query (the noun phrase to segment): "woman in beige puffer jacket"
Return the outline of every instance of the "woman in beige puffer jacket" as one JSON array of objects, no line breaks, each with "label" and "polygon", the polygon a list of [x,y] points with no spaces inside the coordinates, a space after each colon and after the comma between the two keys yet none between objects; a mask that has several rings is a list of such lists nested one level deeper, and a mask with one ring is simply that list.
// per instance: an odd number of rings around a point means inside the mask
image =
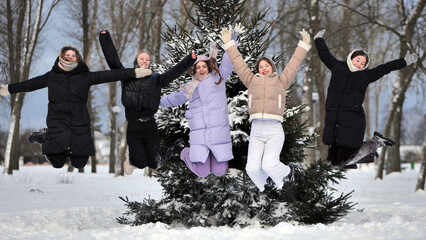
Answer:
[{"label": "woman in beige puffer jacket", "polygon": [[248,174],[260,191],[264,191],[264,186],[268,177],[270,176],[280,190],[283,186],[290,189],[294,184],[294,176],[293,167],[284,165],[280,160],[279,156],[283,146],[285,138],[284,132],[282,128],[283,117],[285,106],[285,94],[292,81],[295,77],[300,66],[311,46],[309,34],[303,29],[300,33],[303,40],[299,41],[298,45],[292,57],[280,75],[276,74],[274,63],[269,58],[263,57],[258,60],[256,66],[257,74],[253,73],[244,61],[233,40],[231,40],[231,29],[222,29],[220,37],[224,43],[223,48],[227,51],[236,72],[242,82],[248,89],[248,109],[250,116],[249,121],[252,121],[248,152],[246,170]]}]

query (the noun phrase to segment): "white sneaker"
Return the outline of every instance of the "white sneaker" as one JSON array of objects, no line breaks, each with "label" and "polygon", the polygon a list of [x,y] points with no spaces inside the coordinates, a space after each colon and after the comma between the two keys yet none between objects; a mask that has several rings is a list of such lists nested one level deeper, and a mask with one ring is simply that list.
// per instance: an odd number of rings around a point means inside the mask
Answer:
[{"label": "white sneaker", "polygon": [[131,175],[136,167],[135,167],[132,165],[131,165],[129,160],[125,160],[123,166],[124,164],[124,171],[127,175]]}]

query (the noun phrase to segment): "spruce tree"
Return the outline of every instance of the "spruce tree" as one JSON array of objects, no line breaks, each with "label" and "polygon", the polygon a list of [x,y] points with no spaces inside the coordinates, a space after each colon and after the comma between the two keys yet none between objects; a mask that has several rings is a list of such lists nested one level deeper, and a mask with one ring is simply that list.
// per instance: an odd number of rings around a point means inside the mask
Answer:
[{"label": "spruce tree", "polygon": [[[230,169],[223,177],[217,177],[211,174],[205,178],[199,178],[189,170],[181,160],[177,158],[166,162],[156,175],[164,190],[162,200],[145,199],[142,203],[121,197],[128,209],[122,216],[117,218],[118,223],[136,225],[159,221],[168,224],[188,226],[246,226],[254,224],[273,226],[283,221],[295,220],[306,224],[329,223],[344,215],[353,208],[354,204],[348,201],[351,193],[334,197],[335,190],[329,186],[330,182],[338,183],[344,177],[343,173],[319,162],[307,168],[296,167],[295,171],[296,185],[290,190],[277,190],[272,181],[261,194],[245,172],[245,168],[250,127],[247,105],[247,91],[234,72],[227,81],[227,91],[234,159],[229,162]],[[154,70],[161,72],[174,65],[192,51],[208,56],[210,41],[220,42],[218,35],[222,27],[233,26],[237,23],[244,23],[245,30],[238,35],[238,48],[248,65],[254,70],[256,60],[264,55],[269,42],[263,39],[267,33],[270,25],[260,23],[267,12],[262,12],[250,19],[246,19],[244,8],[245,1],[237,0],[193,0],[196,7],[196,17],[189,16],[194,27],[188,32],[178,26],[166,26],[167,30],[162,35],[169,55],[165,66],[154,65]],[[281,153],[281,159],[285,164],[294,163],[300,165],[304,160],[303,148],[310,147],[317,134],[305,135],[306,124],[299,121],[304,105],[286,107],[283,126],[286,135],[283,149]],[[189,127],[185,115],[186,105],[172,108],[160,109],[156,116],[160,132],[163,154],[179,137],[188,140]],[[169,94],[180,90],[181,85],[192,79],[187,75],[181,77],[164,90],[163,94]],[[271,58],[277,63],[281,60],[282,54]],[[224,51],[219,47],[218,66]]]}]

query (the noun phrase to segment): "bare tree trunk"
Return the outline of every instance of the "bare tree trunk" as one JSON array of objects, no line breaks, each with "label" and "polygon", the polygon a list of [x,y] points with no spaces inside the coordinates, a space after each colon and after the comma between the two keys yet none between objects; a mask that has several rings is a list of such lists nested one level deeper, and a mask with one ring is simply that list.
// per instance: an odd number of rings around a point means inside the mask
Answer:
[{"label": "bare tree trunk", "polygon": [[[326,98],[325,87],[326,89],[325,82],[326,84],[325,77],[326,79],[325,73],[321,70],[324,68],[321,68],[322,64],[321,60],[317,57],[312,59],[312,69],[313,79],[315,80],[315,84],[317,89],[318,99],[318,107],[319,105],[318,114],[318,120],[314,125],[318,131],[322,132],[326,123],[324,123],[326,111],[325,106]],[[321,24],[320,14],[319,7],[319,2],[314,0],[315,4],[313,8],[313,14],[310,18],[310,24],[312,31],[311,35],[314,35],[323,28],[320,24]],[[320,136],[317,140],[317,151],[319,151],[321,161],[325,162],[327,158],[328,152],[328,146],[323,143]]]},{"label": "bare tree trunk", "polygon": [[[426,0],[419,0],[407,16],[405,10],[404,1],[397,1],[398,10],[398,14],[404,27],[403,26],[404,33],[397,33],[392,27],[384,25],[380,22],[371,21],[395,33],[399,37],[400,45],[400,56],[403,58],[407,50],[413,50],[409,48],[414,45],[410,43],[415,32],[414,31],[415,25],[422,13],[426,3]],[[413,79],[413,75],[417,69],[415,66],[409,66],[413,69],[405,69],[400,71],[399,78],[393,87],[393,93],[391,106],[385,127],[384,136],[389,136],[393,121],[391,120],[395,117],[395,113],[398,109],[402,109],[406,91]],[[384,146],[378,159],[376,178],[383,179],[384,157],[386,153],[386,148]],[[398,124],[400,124],[400,118]],[[400,133],[397,133],[398,137]]]},{"label": "bare tree trunk", "polygon": [[128,125],[127,121],[124,125],[122,134],[121,135],[120,145],[119,150],[119,154],[118,161],[120,162],[119,165],[120,166],[117,170],[116,175],[124,176],[124,171],[123,164],[127,156],[127,143],[126,134]]},{"label": "bare tree trunk", "polygon": [[[305,74],[303,82],[302,95],[302,103],[307,105],[307,108],[305,108],[305,112],[302,116],[302,122],[307,122],[308,130],[308,134],[312,134],[316,126],[316,122],[314,120],[318,117],[314,116],[315,112],[313,98],[313,92],[314,82],[317,82],[316,78],[318,77],[320,70],[318,67],[320,63],[316,60],[319,58],[311,58],[309,53],[305,61],[307,62],[308,68]],[[308,31],[312,34],[317,32],[320,30],[319,5],[317,1],[311,1],[305,5],[307,5],[309,20],[309,27]],[[304,164],[307,166],[314,164],[316,160],[315,149],[311,148],[305,148],[304,150],[307,157],[304,160]],[[319,103],[316,103],[316,107],[320,105]]]},{"label": "bare tree trunk", "polygon": [[[24,29],[24,39],[21,38],[21,31],[17,31],[15,39],[14,25],[12,2],[9,0],[6,2],[7,20],[7,33],[8,59],[11,67],[9,71],[11,82],[18,82],[28,79],[29,74],[35,47],[37,43],[38,37],[43,28],[45,23],[42,24],[41,13],[42,15],[43,0],[38,0],[36,7],[35,16],[32,23],[31,14],[32,5],[30,0],[22,1],[18,4],[14,5],[13,7],[17,7],[19,13],[17,23],[16,29]],[[11,124],[8,136],[5,157],[4,173],[12,174],[12,169],[18,169],[19,159],[18,149],[21,111],[26,93],[19,93],[19,94],[11,96]],[[47,22],[51,12],[58,2],[54,0],[49,10],[45,22]]]},{"label": "bare tree trunk", "polygon": [[163,11],[163,7],[167,1],[168,0],[157,0],[157,9],[156,18],[157,16],[156,23],[156,27],[154,37],[155,46],[154,47],[154,60],[156,63],[160,63],[161,40],[162,21]]},{"label": "bare tree trunk", "polygon": [[179,25],[184,29],[188,30],[188,15],[186,11],[187,9],[190,13],[192,9],[194,5],[194,4],[187,0],[182,0],[181,2],[180,0],[179,10],[180,14]]},{"label": "bare tree trunk", "polygon": [[366,131],[365,135],[366,139],[370,139],[371,137],[371,129],[370,112],[370,90],[371,89],[367,88],[364,101],[364,106],[366,114]]},{"label": "bare tree trunk", "polygon": [[[81,0],[81,13],[82,11],[81,25],[83,29],[83,56],[86,64],[90,69],[91,63],[91,57],[93,50],[93,42],[96,36],[97,23],[98,1],[96,0],[91,1],[89,0]],[[90,89],[88,96],[88,100],[87,105],[90,117],[90,121],[91,133],[93,140],[93,144],[96,146],[95,127],[97,112],[94,108],[93,102],[94,98],[93,89]],[[96,153],[96,148],[95,149],[95,154],[92,156],[90,156],[91,164],[91,172],[94,173],[96,172],[96,166],[97,162]],[[81,168],[77,171],[81,173],[84,172],[84,168]]]},{"label": "bare tree trunk", "polygon": [[425,189],[426,168],[426,131],[425,134],[422,150],[423,160],[422,158],[419,174],[417,180],[416,188],[415,189],[416,191],[420,189],[423,190]]},{"label": "bare tree trunk", "polygon": [[[404,101],[405,93],[408,87],[412,80],[412,78],[410,78],[404,83],[401,79],[396,82],[393,87],[393,98],[392,96],[393,101],[391,102],[391,106],[385,126],[384,132],[383,136],[389,136],[390,134],[393,121],[393,119],[395,116],[396,112],[399,107],[400,103]],[[378,168],[377,169],[376,178],[381,179],[383,178],[383,172],[385,160],[386,151],[387,147],[382,147],[380,155],[379,153],[379,158],[377,160],[377,164]]]},{"label": "bare tree trunk", "polygon": [[395,141],[395,145],[391,148],[389,149],[389,153],[387,159],[386,170],[386,174],[389,174],[393,172],[401,172],[401,168],[400,153],[399,148],[400,150],[400,124],[402,120],[402,107],[397,105],[397,109],[392,120],[392,125],[390,137]]},{"label": "bare tree trunk", "polygon": [[68,164],[67,172],[73,172],[74,168],[71,164],[68,158],[67,161],[67,166]]}]

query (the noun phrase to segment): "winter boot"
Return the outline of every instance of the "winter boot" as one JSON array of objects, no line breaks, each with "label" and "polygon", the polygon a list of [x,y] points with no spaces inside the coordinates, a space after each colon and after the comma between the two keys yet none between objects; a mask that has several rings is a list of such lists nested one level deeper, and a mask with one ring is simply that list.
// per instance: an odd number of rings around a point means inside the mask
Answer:
[{"label": "winter boot", "polygon": [[268,177],[267,182],[264,187],[264,191],[262,191],[267,193],[273,191],[275,188],[273,181],[269,178]]},{"label": "winter boot", "polygon": [[174,157],[176,157],[180,156],[180,153],[182,149],[186,147],[185,144],[184,140],[182,138],[178,138],[174,143],[166,152],[164,158],[164,160],[168,161],[169,160]]},{"label": "winter boot", "polygon": [[34,132],[28,137],[28,141],[32,144],[34,143],[43,144],[46,138],[47,130],[47,128],[43,128],[39,130],[41,131],[35,132]]},{"label": "winter boot", "polygon": [[388,138],[386,138],[381,134],[377,132],[374,132],[374,134],[373,138],[379,145],[379,147],[386,146],[387,146],[391,147],[395,145],[395,142],[392,140]]},{"label": "winter boot", "polygon": [[290,172],[285,178],[284,176],[283,183],[284,181],[283,186],[283,188],[287,189],[291,189],[294,185],[295,184],[294,173],[294,168],[295,168],[293,164],[289,164],[288,166],[290,167]]},{"label": "winter boot", "polygon": [[131,166],[130,160],[126,159],[124,162],[123,167],[124,165],[124,170],[127,175],[131,175],[136,167],[132,165]]}]

